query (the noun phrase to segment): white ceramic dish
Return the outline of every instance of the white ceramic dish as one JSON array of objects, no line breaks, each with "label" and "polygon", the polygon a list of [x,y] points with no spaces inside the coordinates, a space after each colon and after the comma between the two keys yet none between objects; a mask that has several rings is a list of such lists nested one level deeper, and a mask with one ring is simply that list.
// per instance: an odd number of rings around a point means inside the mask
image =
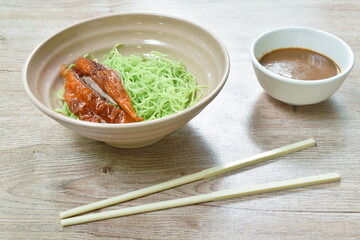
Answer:
[{"label": "white ceramic dish", "polygon": [[[23,67],[23,84],[26,92],[36,107],[44,113],[61,124],[84,136],[104,142],[115,147],[128,148],[142,147],[156,142],[184,125],[201,111],[214,99],[224,86],[229,73],[229,56],[223,43],[215,36],[203,28],[188,21],[172,17],[154,14],[132,13],[106,16],[95,18],[78,23],[63,30],[41,43],[31,54]],[[59,75],[60,64],[71,64],[80,56],[86,53],[92,54],[99,59],[118,43],[126,44],[120,50],[123,55],[128,55],[136,53],[147,53],[154,50],[168,54],[176,60],[181,60],[186,66],[188,71],[194,74],[199,84],[204,84],[208,85],[204,96],[196,105],[176,114],[156,120],[124,124],[115,124],[93,123],[71,119],[53,111],[59,104],[55,93],[64,86],[64,79]]]},{"label": "white ceramic dish", "polygon": [[[259,83],[264,90],[271,96],[283,102],[293,105],[305,105],[318,103],[327,99],[335,93],[341,86],[354,65],[354,55],[352,50],[344,41],[330,33],[320,30],[304,27],[286,27],[271,30],[262,34],[253,41],[250,50],[250,55],[253,67]],[[291,47],[296,47],[309,49],[322,54],[330,58],[340,67],[341,73],[333,77],[321,80],[314,80],[310,81],[298,80],[283,77],[272,72],[261,65],[258,60],[265,54],[279,48],[288,48]]]}]

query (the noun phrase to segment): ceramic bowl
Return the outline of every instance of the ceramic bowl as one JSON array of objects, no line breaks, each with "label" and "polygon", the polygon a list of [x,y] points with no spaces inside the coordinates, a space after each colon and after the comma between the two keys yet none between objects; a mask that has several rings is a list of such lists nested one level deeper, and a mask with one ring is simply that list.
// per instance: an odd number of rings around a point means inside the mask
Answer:
[{"label": "ceramic bowl", "polygon": [[[183,126],[200,112],[216,97],[223,87],[229,74],[229,56],[223,43],[214,35],[205,29],[191,22],[177,18],[168,16],[153,14],[132,13],[104,16],[91,19],[73,25],[52,36],[36,47],[27,60],[23,69],[23,84],[26,92],[35,106],[48,116],[79,134],[89,138],[101,141],[113,146],[123,148],[133,148],[146,146],[156,142]],[[56,93],[64,86],[64,79],[60,76],[59,71],[61,64],[71,64],[79,57],[87,53],[92,54],[99,59],[118,43],[126,44],[120,50],[122,55],[147,53],[153,50],[168,54],[175,60],[182,61],[190,72],[195,76],[199,84],[204,84],[208,86],[202,99],[195,105],[180,112],[160,119],[134,123],[120,124],[92,123],[69,118],[53,111],[60,106]]]},{"label": "ceramic bowl", "polygon": [[[257,37],[253,42],[250,49],[250,56],[257,79],[262,88],[271,96],[283,102],[293,105],[305,105],[318,103],[327,99],[335,93],[341,86],[354,65],[354,54],[350,47],[342,40],[334,35],[321,30],[304,27],[286,27],[271,30],[264,33]],[[342,73],[326,79],[306,81],[302,80],[296,80],[280,76],[272,72],[261,65],[258,60],[267,53],[277,49],[295,47],[309,49],[331,58],[339,67]]]}]

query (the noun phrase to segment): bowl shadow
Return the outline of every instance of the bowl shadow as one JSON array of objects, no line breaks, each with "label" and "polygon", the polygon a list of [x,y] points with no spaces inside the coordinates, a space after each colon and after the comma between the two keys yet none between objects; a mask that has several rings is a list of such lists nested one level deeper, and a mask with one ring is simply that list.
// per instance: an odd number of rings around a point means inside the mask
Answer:
[{"label": "bowl shadow", "polygon": [[[73,160],[66,163],[73,169],[66,174],[66,180],[58,182],[56,188],[61,192],[67,193],[59,196],[57,201],[65,203],[68,208],[69,201],[73,200],[75,206],[81,205],[111,197],[171,180],[209,168],[219,164],[215,153],[211,148],[211,144],[204,140],[203,136],[197,131],[189,123],[184,126],[155,144],[146,147],[134,149],[123,149],[112,147],[104,143],[72,133],[72,143],[66,143],[72,146],[71,155]],[[151,198],[166,200],[174,197],[173,194],[181,194],[178,189],[159,193]],[[143,198],[132,200],[127,206],[132,206],[141,203]]]},{"label": "bowl shadow", "polygon": [[216,156],[209,145],[197,131],[192,128],[190,124],[186,125],[156,143],[146,147],[129,149],[116,148],[101,142],[83,137],[79,135],[77,140],[83,142],[85,139],[92,142],[81,151],[86,151],[89,156],[96,161],[96,164],[102,166],[101,171],[105,173],[110,172],[124,172],[136,174],[153,175],[168,175],[173,177],[177,175],[187,175],[213,166],[217,164]]},{"label": "bowl shadow", "polygon": [[292,106],[279,101],[271,97],[267,93],[263,92],[258,97],[254,104],[248,120],[249,124],[248,128],[247,128],[250,139],[262,149],[266,149],[272,142],[276,141],[279,146],[303,140],[309,138],[326,138],[326,132],[330,129],[337,132],[338,126],[335,121],[341,120],[346,114],[345,109],[337,102],[335,97],[329,99],[317,104],[302,106]]}]

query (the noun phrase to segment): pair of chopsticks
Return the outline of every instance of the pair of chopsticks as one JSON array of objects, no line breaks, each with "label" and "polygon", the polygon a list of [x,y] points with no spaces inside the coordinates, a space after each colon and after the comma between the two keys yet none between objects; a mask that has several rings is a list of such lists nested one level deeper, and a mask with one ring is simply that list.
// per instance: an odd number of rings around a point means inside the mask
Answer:
[{"label": "pair of chopsticks", "polygon": [[274,182],[227,190],[217,191],[211,193],[164,201],[148,204],[116,210],[112,210],[104,212],[89,214],[81,216],[76,216],[84,213],[109,206],[158,192],[188,183],[218,175],[227,172],[258,163],[277,157],[311,147],[316,144],[313,138],[278,148],[250,157],[237,161],[222,165],[217,166],[189,175],[124,194],[107,199],[71,209],[60,213],[61,222],[62,226],[66,226],[107,219],[160,210],[195,204],[206,202],[215,201],[269,192],[301,187],[318,184],[336,181],[340,181],[340,175],[337,173],[333,173]]}]

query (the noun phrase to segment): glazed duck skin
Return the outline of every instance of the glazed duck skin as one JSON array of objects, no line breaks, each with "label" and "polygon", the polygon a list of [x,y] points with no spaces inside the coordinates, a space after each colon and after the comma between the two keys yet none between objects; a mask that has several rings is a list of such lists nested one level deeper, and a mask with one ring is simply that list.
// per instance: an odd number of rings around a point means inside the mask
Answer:
[{"label": "glazed duck skin", "polygon": [[135,121],[142,121],[143,118],[138,117],[132,106],[131,101],[121,81],[117,75],[114,70],[111,70],[106,68],[100,64],[96,62],[86,58],[80,57],[75,66],[75,71],[81,76],[90,76],[98,85],[101,89],[105,92]]},{"label": "glazed duck skin", "polygon": [[68,69],[62,73],[66,79],[65,88],[64,99],[69,106],[70,110],[82,120],[93,122],[101,122],[101,119],[108,123],[126,123],[133,122],[132,118],[124,111],[110,104],[105,100],[96,92],[92,89],[87,86],[83,83],[73,69]]},{"label": "glazed duck skin", "polygon": [[63,76],[65,77],[66,75],[66,82],[65,86],[64,99],[67,103],[71,112],[77,116],[78,116],[80,120],[82,120],[90,122],[95,122],[100,123],[101,121],[100,117],[95,115],[91,110],[88,105],[77,93],[79,90],[79,85],[75,76],[70,70],[65,71],[67,72],[63,72]]}]

